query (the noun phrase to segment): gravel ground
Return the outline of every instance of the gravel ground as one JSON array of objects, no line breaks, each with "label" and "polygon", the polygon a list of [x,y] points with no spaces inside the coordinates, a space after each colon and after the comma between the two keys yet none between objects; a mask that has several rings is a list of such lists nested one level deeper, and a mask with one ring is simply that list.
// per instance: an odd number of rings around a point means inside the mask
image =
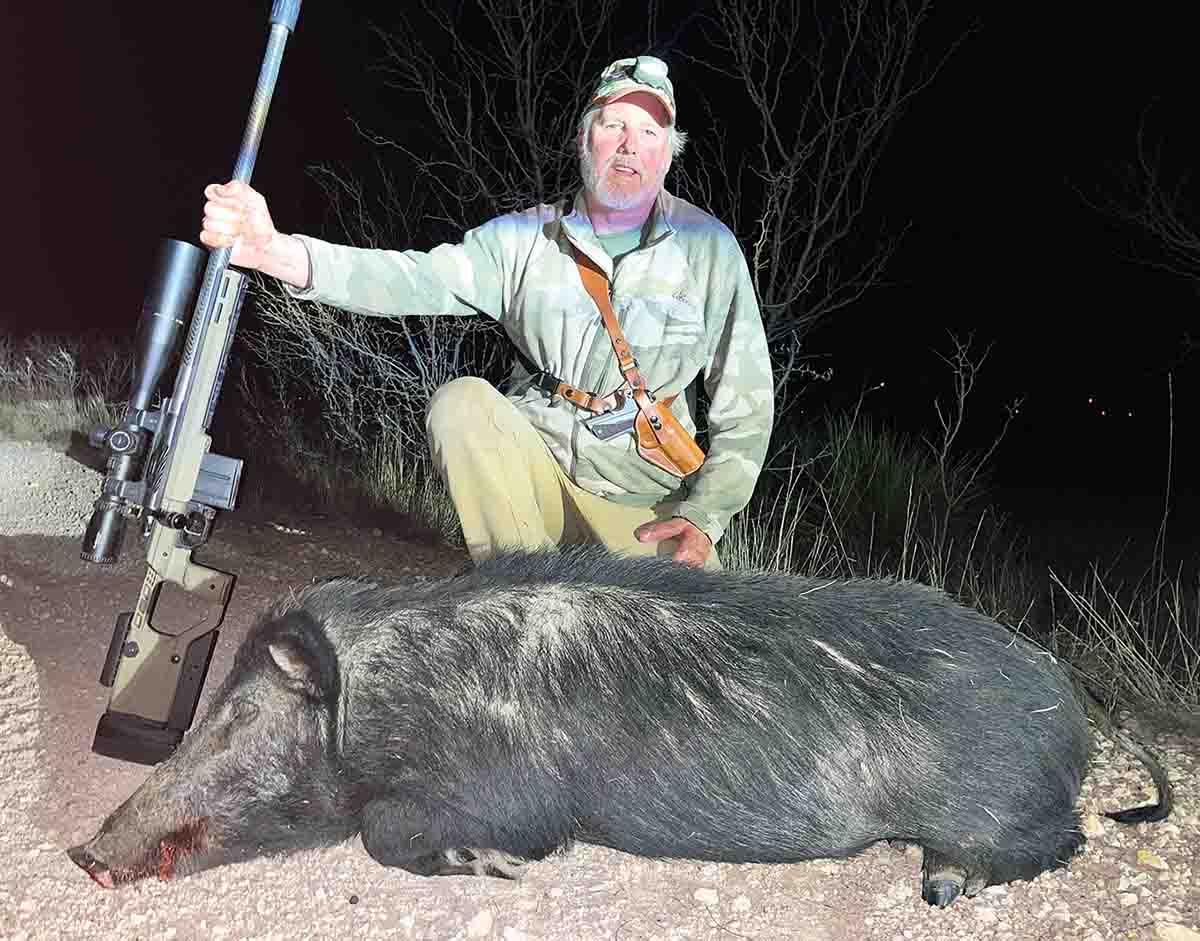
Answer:
[{"label": "gravel ground", "polygon": [[[133,602],[145,566],[135,552],[113,567],[90,566],[78,561],[78,543],[100,481],[96,473],[42,445],[0,442],[0,873],[0,939],[271,939],[275,938],[556,939],[914,939],[918,941],[1046,939],[1200,941],[1198,742],[1172,730],[1151,730],[1176,788],[1176,811],[1167,823],[1124,828],[1098,814],[1149,799],[1149,783],[1138,765],[1103,740],[1081,797],[1088,847],[1066,870],[990,890],[943,911],[931,910],[919,899],[919,855],[876,847],[854,858],[778,867],[644,860],[588,846],[532,866],[520,884],[471,879],[425,880],[375,865],[356,840],[334,848],[213,870],[173,883],[147,882],[113,892],[100,891],[65,857],[64,849],[91,836],[105,816],[145,777],[146,769],[90,754],[91,735],[106,698],[95,682],[115,613]],[[209,690],[219,681],[254,614],[289,584],[301,584],[314,574],[399,573],[450,574],[462,558],[327,520],[248,519],[239,510],[206,548],[205,561],[238,573],[239,580],[209,680]]]},{"label": "gravel ground", "polygon": [[36,535],[81,538],[98,492],[99,477],[94,470],[40,443],[0,441],[0,536]]}]

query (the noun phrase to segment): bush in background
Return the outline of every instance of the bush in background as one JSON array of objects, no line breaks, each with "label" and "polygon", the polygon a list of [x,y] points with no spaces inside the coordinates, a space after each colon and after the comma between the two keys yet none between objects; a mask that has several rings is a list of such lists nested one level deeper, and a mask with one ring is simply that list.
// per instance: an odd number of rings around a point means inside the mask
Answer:
[{"label": "bush in background", "polygon": [[21,339],[0,332],[0,436],[12,440],[65,443],[73,431],[85,433],[96,425],[110,425],[119,419],[122,397],[127,395],[131,374],[130,354],[132,337],[126,342],[101,334],[78,336],[33,336]]}]

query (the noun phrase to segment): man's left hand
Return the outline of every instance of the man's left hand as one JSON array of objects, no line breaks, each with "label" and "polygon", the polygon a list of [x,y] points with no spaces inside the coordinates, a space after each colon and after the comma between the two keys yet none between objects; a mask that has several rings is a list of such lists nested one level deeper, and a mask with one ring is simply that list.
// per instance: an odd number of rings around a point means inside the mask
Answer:
[{"label": "man's left hand", "polygon": [[696,567],[703,566],[711,550],[711,541],[705,533],[682,516],[669,519],[643,524],[635,529],[635,536],[639,541],[656,543],[666,539],[677,539],[677,545],[672,559]]}]

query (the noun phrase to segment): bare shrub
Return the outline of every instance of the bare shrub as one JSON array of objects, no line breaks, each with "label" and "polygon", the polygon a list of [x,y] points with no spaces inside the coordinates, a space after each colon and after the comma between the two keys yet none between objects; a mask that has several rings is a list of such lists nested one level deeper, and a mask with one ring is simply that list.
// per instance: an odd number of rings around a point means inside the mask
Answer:
[{"label": "bare shrub", "polygon": [[58,441],[72,432],[85,433],[98,425],[111,425],[120,419],[131,376],[131,358],[127,347],[105,335],[33,335],[19,340],[12,335],[0,334],[0,433],[17,439]]}]

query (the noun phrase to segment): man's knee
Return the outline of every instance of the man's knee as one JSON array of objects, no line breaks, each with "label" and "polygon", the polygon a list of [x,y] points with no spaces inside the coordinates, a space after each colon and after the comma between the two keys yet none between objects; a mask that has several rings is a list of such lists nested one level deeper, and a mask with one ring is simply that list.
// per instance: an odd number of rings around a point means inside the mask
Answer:
[{"label": "man's knee", "polygon": [[461,377],[441,385],[432,395],[426,411],[426,432],[431,442],[447,434],[458,434],[473,422],[477,422],[480,414],[491,406],[500,394],[488,381],[475,377]]}]

